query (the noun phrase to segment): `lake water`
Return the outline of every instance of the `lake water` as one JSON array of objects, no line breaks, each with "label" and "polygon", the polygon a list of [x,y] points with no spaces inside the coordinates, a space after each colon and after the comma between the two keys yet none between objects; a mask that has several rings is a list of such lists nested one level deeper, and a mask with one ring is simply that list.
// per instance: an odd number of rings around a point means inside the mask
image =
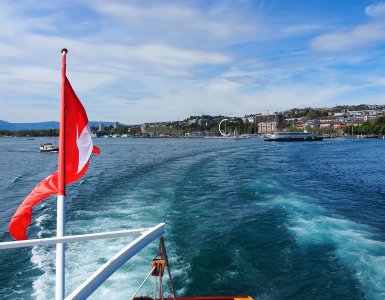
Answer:
[{"label": "lake water", "polygon": [[[287,143],[267,143],[260,139],[239,140],[171,139],[117,139],[95,139],[94,143],[101,148],[101,155],[92,157],[89,170],[84,178],[68,187],[67,204],[67,234],[79,234],[153,226],[161,222],[166,222],[166,242],[178,296],[211,295],[250,295],[257,299],[385,299],[385,140],[364,140],[332,139],[319,142]],[[38,152],[39,143],[55,141],[51,139],[2,138],[0,144],[0,241],[11,241],[7,229],[9,220],[19,204],[38,182],[57,169],[57,154]],[[54,299],[55,248],[50,246],[0,251],[0,299]],[[67,294],[131,240],[129,237],[110,240],[75,243],[67,245],[66,268]],[[90,299],[128,299],[151,268],[151,261],[159,246],[155,243],[124,266],[97,290]],[[50,197],[33,210],[33,222],[29,230],[29,238],[55,236],[56,212],[55,197]],[[153,283],[144,286],[144,292],[153,297]]]}]

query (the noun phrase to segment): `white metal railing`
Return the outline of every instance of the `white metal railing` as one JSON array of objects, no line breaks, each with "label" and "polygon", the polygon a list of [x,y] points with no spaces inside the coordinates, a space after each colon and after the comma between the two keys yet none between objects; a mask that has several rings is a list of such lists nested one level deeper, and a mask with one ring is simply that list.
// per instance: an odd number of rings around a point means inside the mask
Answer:
[{"label": "white metal railing", "polygon": [[109,238],[115,238],[119,237],[139,235],[137,238],[112,257],[65,299],[85,299],[88,297],[106,280],[118,269],[131,258],[152,242],[161,237],[164,233],[164,223],[161,223],[156,226],[151,228],[145,228],[130,230],[90,234],[50,238],[7,242],[0,243],[0,249],[6,249],[24,247],[30,247],[40,245],[56,244]]},{"label": "white metal railing", "polygon": [[5,249],[25,247],[30,247],[40,245],[44,245],[60,243],[65,243],[83,241],[100,239],[121,237],[139,235],[149,230],[149,228],[142,228],[140,229],[128,230],[109,232],[79,235],[70,236],[66,236],[58,238],[57,237],[40,239],[26,240],[18,241],[4,242],[0,243],[0,250]]}]

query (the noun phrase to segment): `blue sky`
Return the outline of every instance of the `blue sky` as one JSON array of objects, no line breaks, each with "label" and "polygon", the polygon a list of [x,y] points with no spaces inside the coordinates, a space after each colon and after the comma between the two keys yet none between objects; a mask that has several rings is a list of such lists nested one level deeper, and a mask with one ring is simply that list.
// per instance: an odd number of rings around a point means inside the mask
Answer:
[{"label": "blue sky", "polygon": [[325,107],[340,104],[385,104],[385,2],[344,0],[332,1],[285,0],[170,1],[6,1],[0,1],[0,119],[12,122],[33,122],[59,119],[61,48],[68,48],[67,75],[88,113],[90,120],[119,121],[126,124],[183,119],[191,115],[206,114],[236,116],[253,113],[278,111],[295,107]]}]

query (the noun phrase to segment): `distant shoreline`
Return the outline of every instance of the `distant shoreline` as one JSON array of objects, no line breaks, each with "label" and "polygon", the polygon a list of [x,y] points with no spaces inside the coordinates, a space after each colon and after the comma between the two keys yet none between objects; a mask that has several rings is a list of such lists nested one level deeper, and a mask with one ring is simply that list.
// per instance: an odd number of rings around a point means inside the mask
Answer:
[{"label": "distant shoreline", "polygon": [[[251,135],[247,138],[242,138],[219,136],[138,136],[116,137],[94,137],[94,139],[102,139],[106,138],[111,139],[128,139],[126,138],[135,139],[203,139],[238,140],[246,139],[263,138],[263,135]],[[321,135],[325,139],[333,139],[337,138],[352,139],[385,139],[385,135],[356,135],[352,136],[348,135]],[[49,138],[58,138],[58,136],[28,136],[30,137],[22,136],[0,136],[0,139],[11,139],[13,138],[29,140]]]}]

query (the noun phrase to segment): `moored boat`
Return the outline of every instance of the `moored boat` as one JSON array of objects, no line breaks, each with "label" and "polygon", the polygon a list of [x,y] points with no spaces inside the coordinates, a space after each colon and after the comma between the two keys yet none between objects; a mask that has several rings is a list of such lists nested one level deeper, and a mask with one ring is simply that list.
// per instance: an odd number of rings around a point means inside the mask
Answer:
[{"label": "moored boat", "polygon": [[273,134],[264,138],[265,141],[319,141],[323,140],[323,137],[316,135],[312,133],[302,132],[277,132]]},{"label": "moored boat", "polygon": [[40,147],[40,152],[57,152],[59,151],[59,147],[51,143],[44,143],[46,144],[41,144]]}]

